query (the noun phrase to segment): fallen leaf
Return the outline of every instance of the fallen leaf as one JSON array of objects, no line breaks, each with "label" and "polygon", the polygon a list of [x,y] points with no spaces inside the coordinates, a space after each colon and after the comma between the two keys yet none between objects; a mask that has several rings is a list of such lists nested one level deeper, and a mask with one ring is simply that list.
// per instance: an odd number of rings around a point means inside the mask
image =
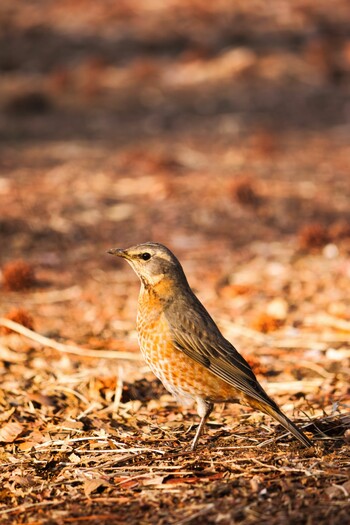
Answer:
[{"label": "fallen leaf", "polygon": [[10,422],[2,427],[0,430],[0,442],[4,442],[11,443],[15,441],[18,436],[22,433],[24,429],[23,425],[17,422]]},{"label": "fallen leaf", "polygon": [[73,452],[74,453],[70,454],[68,460],[69,458],[70,462],[77,464],[80,463],[80,457],[76,454]]},{"label": "fallen leaf", "polygon": [[89,480],[86,480],[84,483],[83,487],[86,497],[89,497],[91,493],[98,489],[101,486],[105,484],[105,481],[102,479],[93,479]]},{"label": "fallen leaf", "polygon": [[162,484],[164,480],[164,476],[156,475],[155,475],[151,478],[144,478],[142,483],[144,486],[155,485],[160,485]]},{"label": "fallen leaf", "polygon": [[166,484],[176,485],[177,484],[182,484],[186,483],[188,484],[192,483],[196,483],[200,481],[200,478],[196,477],[185,477],[187,478],[182,477],[178,477],[176,478],[171,478],[165,481]]},{"label": "fallen leaf", "polygon": [[0,414],[0,421],[5,421],[9,419],[16,409],[14,408],[16,407],[13,407],[8,410]]}]

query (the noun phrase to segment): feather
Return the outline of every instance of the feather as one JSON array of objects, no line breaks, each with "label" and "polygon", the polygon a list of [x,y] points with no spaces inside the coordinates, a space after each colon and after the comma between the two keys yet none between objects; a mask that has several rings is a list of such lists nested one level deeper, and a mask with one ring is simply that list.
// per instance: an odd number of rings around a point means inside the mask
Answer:
[{"label": "feather", "polygon": [[307,447],[313,446],[309,440],[281,411],[277,405],[268,395],[260,385],[250,366],[229,341],[225,339],[209,314],[191,290],[187,291],[185,299],[178,295],[176,299],[166,310],[165,315],[172,335],[174,347],[204,366],[217,376],[243,393],[245,399],[249,405],[260,410],[276,419],[301,442]]}]

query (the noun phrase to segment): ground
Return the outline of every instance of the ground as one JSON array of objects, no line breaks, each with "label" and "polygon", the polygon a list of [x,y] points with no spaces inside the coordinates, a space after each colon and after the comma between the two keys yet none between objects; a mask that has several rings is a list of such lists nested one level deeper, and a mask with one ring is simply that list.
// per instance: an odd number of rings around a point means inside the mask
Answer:
[{"label": "ground", "polygon": [[[347,2],[280,1],[275,3],[218,1],[214,5],[200,0],[91,2],[4,1],[1,6],[0,61],[0,242],[1,292],[0,313],[0,439],[1,445],[0,522],[6,524],[193,524],[210,523],[340,525],[347,523],[350,510],[350,389],[349,307],[350,249],[349,177],[350,11]],[[127,264],[105,253],[110,247],[124,247],[147,240],[162,242],[171,248],[182,262],[191,285],[227,337],[248,360],[266,390],[311,439],[315,446],[307,451],[270,418],[238,405],[216,406],[196,452],[188,450],[199,420],[194,409],[179,406],[147,368],[139,354],[135,326],[139,282]]]}]

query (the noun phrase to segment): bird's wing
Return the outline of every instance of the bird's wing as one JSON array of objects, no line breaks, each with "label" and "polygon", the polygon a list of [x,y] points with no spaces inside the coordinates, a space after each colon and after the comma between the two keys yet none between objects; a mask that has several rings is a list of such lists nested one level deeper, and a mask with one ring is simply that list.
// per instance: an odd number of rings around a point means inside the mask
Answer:
[{"label": "bird's wing", "polygon": [[210,370],[216,375],[237,389],[256,399],[265,403],[271,401],[258,382],[250,366],[229,341],[224,338],[214,322],[201,303],[196,301],[191,309],[187,303],[187,309],[179,308],[173,309],[166,316],[172,335],[175,347]]}]

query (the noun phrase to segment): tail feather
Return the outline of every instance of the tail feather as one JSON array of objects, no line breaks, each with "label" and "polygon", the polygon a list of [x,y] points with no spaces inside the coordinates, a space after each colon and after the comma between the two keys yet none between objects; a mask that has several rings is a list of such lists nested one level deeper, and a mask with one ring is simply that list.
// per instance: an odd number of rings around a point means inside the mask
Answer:
[{"label": "tail feather", "polygon": [[297,426],[286,416],[282,412],[274,402],[270,399],[271,404],[267,403],[262,403],[256,400],[250,399],[249,402],[250,405],[260,409],[264,413],[271,416],[279,422],[284,428],[290,432],[306,447],[311,447],[313,446],[311,442]]},{"label": "tail feather", "polygon": [[267,413],[277,420],[284,428],[290,432],[306,447],[311,447],[313,446],[311,442],[305,435],[301,430],[299,430],[297,426],[278,409],[278,411],[266,404],[263,411]]}]

